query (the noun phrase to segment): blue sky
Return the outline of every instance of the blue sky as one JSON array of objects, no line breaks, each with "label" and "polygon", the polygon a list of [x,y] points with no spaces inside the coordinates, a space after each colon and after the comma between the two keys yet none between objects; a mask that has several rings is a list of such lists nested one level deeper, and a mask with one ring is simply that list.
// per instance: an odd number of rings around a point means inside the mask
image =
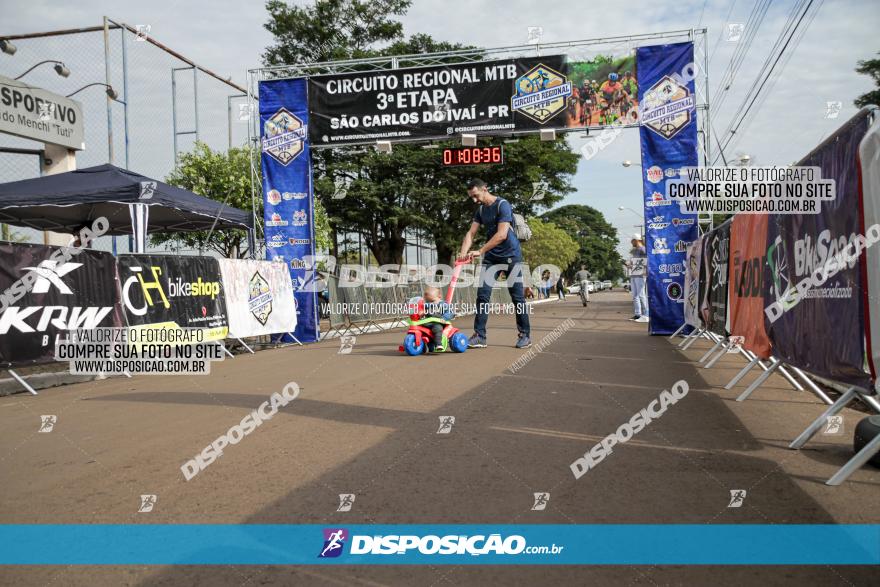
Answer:
[{"label": "blue sky", "polygon": [[[710,0],[634,2],[599,1],[573,2],[506,0],[416,0],[403,21],[405,34],[427,33],[438,39],[488,47],[525,44],[529,26],[542,26],[544,43],[684,29],[701,26],[709,27],[709,46],[716,49],[709,67],[712,101],[718,96],[717,84],[737,45],[720,37],[728,22],[746,23],[755,4],[753,0]],[[857,60],[875,56],[879,49],[880,1],[826,0],[756,115],[727,156],[746,153],[759,165],[788,164],[800,158],[856,111],[851,100],[871,88],[871,79],[853,72]],[[201,64],[244,85],[247,69],[260,65],[260,54],[272,40],[263,27],[266,17],[263,2],[250,0],[215,0],[211,2],[117,1],[80,0],[62,4],[45,0],[20,1],[0,0],[3,17],[0,35],[98,25],[104,14],[133,25],[150,24],[152,36]],[[563,203],[586,204],[599,208],[624,236],[633,233],[638,220],[632,213],[618,210],[621,205],[641,211],[641,185],[638,167],[623,168],[622,160],[639,161],[638,130],[625,131],[595,158],[582,161],[573,182],[577,191]],[[744,96],[753,90],[751,83],[782,28],[795,0],[779,0],[772,2],[720,112],[712,114],[716,133],[722,133]],[[824,118],[827,101],[841,101],[844,107],[837,119]],[[25,64],[0,57],[0,73],[13,74]],[[571,146],[579,148],[584,140],[571,134]]]}]

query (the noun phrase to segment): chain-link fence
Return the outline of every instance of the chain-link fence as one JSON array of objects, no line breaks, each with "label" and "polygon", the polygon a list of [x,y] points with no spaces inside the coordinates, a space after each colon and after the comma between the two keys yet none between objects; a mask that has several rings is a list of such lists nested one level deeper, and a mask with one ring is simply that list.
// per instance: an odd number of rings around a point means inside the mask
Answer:
[{"label": "chain-link fence", "polygon": [[[100,22],[93,27],[3,37],[16,46],[15,55],[0,55],[0,74],[14,78],[35,64],[47,60],[62,61],[70,72],[68,78],[60,77],[49,64],[39,66],[22,78],[23,82],[63,95],[76,94],[73,98],[82,104],[86,148],[76,154],[76,166],[84,168],[109,162],[155,179],[164,179],[174,167],[176,155],[190,150],[197,139],[217,151],[246,144],[250,109],[245,89],[182,56],[150,36],[148,27],[128,24],[108,19],[106,25]],[[40,176],[40,143],[0,133],[0,183]],[[11,227],[13,233],[34,242],[42,242],[42,233],[30,229]],[[110,251],[114,245],[113,239],[105,237],[97,241],[96,248]],[[116,247],[119,252],[129,251],[129,238],[116,237]],[[109,100],[104,84],[110,85],[117,94],[116,100]],[[164,250],[191,252],[169,244]],[[97,84],[78,91],[89,84]]]}]

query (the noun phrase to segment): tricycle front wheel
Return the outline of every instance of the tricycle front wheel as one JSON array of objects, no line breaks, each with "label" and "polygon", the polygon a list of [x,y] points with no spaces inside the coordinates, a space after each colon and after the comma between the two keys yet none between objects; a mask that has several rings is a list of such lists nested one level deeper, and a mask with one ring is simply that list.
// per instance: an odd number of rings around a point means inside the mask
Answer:
[{"label": "tricycle front wheel", "polygon": [[421,340],[419,345],[416,344],[416,335],[410,333],[405,336],[404,343],[404,349],[407,354],[411,356],[416,356],[422,354],[426,351],[426,345],[424,339]]}]

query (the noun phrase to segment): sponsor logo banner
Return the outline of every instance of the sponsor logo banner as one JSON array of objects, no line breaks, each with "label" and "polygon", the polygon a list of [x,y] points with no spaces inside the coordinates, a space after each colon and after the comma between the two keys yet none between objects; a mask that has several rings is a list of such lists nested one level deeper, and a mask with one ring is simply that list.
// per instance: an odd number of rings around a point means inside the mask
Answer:
[{"label": "sponsor logo banner", "polygon": [[65,336],[68,330],[123,326],[123,318],[116,278],[116,267],[113,256],[108,253],[85,249],[70,259],[64,260],[61,254],[65,248],[4,242],[0,247],[0,292],[12,294],[8,301],[5,295],[0,312],[0,366],[9,367],[54,361],[55,340],[60,335]]},{"label": "sponsor logo banner", "polygon": [[[260,111],[262,134],[264,140],[262,158],[266,255],[268,260],[280,261],[287,265],[292,285],[296,312],[294,336],[301,342],[312,342],[318,339],[318,320],[315,288],[314,247],[314,210],[309,136],[315,129],[308,130],[313,119],[308,112],[307,83],[305,79],[292,79],[260,82]],[[286,328],[272,332],[290,332]]]},{"label": "sponsor logo banner", "polygon": [[728,220],[705,235],[706,244],[705,255],[705,262],[707,267],[706,290],[706,298],[707,305],[706,324],[711,331],[722,336],[726,336],[728,329],[728,315],[729,249],[731,221]]},{"label": "sponsor logo banner", "polygon": [[840,265],[835,275],[820,285],[802,293],[796,287],[865,231],[859,212],[862,204],[859,184],[858,147],[868,130],[868,117],[864,115],[845,126],[796,166],[816,166],[821,168],[822,177],[834,180],[837,188],[837,199],[822,202],[821,213],[803,215],[779,214],[770,216],[768,221],[766,258],[770,277],[764,280],[764,304],[780,314],[767,327],[775,356],[807,371],[843,383],[868,386],[870,378],[865,366],[865,338],[863,272],[864,254]]},{"label": "sponsor logo banner", "polygon": [[296,327],[296,312],[291,281],[288,270],[282,264],[265,261],[230,259],[218,259],[227,306],[230,336],[242,338],[272,334],[293,332]]},{"label": "sponsor logo banner", "polygon": [[680,168],[698,165],[696,113],[694,109],[694,80],[685,81],[677,74],[693,63],[693,44],[689,42],[666,45],[639,47],[636,52],[640,116],[640,135],[642,159],[648,271],[647,287],[651,334],[669,334],[678,329],[684,320],[684,272],[662,276],[659,266],[684,265],[686,258],[686,245],[678,244],[692,242],[699,237],[695,214],[684,214],[666,198],[666,183]]},{"label": "sponsor logo banner", "polygon": [[700,328],[701,322],[699,311],[699,280],[703,243],[703,237],[701,236],[694,241],[688,248],[686,260],[686,271],[684,283],[684,319],[690,326]]},{"label": "sponsor logo banner", "polygon": [[128,325],[134,327],[159,328],[198,328],[204,330],[204,340],[221,340],[227,337],[228,331],[227,311],[218,260],[210,257],[197,257],[162,255],[140,255],[124,254],[117,257],[122,302]]},{"label": "sponsor logo banner", "polygon": [[765,359],[770,357],[771,345],[765,328],[764,303],[764,282],[768,275],[766,256],[767,215],[736,215],[733,219],[730,242],[730,275],[731,281],[729,293],[730,335],[743,337],[742,347]]}]

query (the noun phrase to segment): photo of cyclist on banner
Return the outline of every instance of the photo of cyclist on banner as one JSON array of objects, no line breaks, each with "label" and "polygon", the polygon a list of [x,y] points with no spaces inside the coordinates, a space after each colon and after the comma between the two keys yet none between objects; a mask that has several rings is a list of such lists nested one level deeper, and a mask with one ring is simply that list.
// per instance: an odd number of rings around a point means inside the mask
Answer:
[{"label": "photo of cyclist on banner", "polygon": [[589,61],[569,61],[569,76],[573,90],[569,100],[566,126],[570,128],[584,128],[608,126],[614,124],[634,125],[638,123],[638,88],[634,55],[619,57],[601,55]]}]

